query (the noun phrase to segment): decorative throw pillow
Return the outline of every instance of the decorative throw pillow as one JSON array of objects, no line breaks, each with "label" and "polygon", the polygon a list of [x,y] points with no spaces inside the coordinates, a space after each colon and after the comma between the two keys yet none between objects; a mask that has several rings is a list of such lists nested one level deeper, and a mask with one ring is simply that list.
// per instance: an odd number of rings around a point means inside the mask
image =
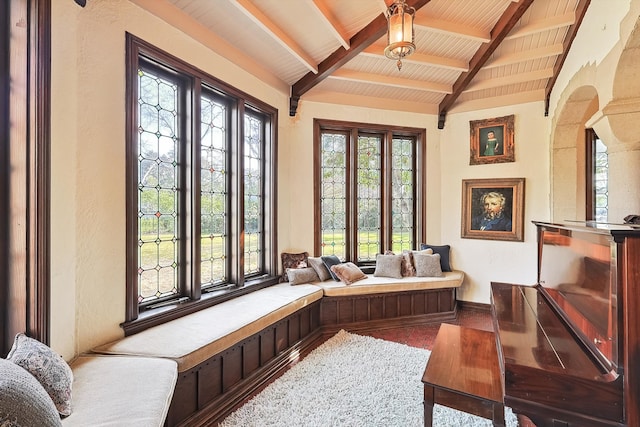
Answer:
[{"label": "decorative throw pillow", "polygon": [[441,259],[439,254],[428,254],[414,253],[414,260],[416,271],[416,275],[419,277],[439,277],[443,276],[441,265]]},{"label": "decorative throw pillow", "polygon": [[287,269],[291,269],[304,268],[308,267],[307,258],[308,260],[308,252],[296,253],[287,253],[285,252],[281,254],[281,258],[283,271],[283,275],[282,277],[283,281],[288,281]]},{"label": "decorative throw pillow", "polygon": [[72,370],[63,358],[46,345],[19,332],[15,337],[13,345],[7,356],[8,360],[22,367],[37,379],[52,399],[58,412],[63,416],[67,416],[71,414],[71,407],[73,375]]},{"label": "decorative throw pillow", "polygon": [[287,269],[286,271],[289,281],[290,285],[295,285],[305,283],[315,282],[320,280],[314,268],[310,267],[294,269]]},{"label": "decorative throw pillow", "polygon": [[346,262],[331,267],[331,271],[343,282],[347,285],[349,285],[357,281],[368,278],[367,277],[358,266],[351,262]]},{"label": "decorative throw pillow", "polygon": [[340,279],[335,273],[332,269],[332,267],[338,265],[342,263],[340,259],[336,256],[334,255],[330,255],[328,256],[322,256],[321,258],[326,267],[330,273],[331,277],[336,281],[340,281]]},{"label": "decorative throw pillow", "polygon": [[416,276],[416,271],[414,266],[413,255],[412,251],[406,250],[402,254],[401,273],[402,277],[412,277]]},{"label": "decorative throw pillow", "polygon": [[403,259],[403,255],[394,255],[386,254],[388,255],[378,254],[376,257],[376,265],[375,270],[373,275],[376,277],[381,277],[402,278],[401,269]]},{"label": "decorative throw pillow", "polygon": [[433,250],[434,254],[440,254],[441,268],[443,272],[448,272],[452,271],[450,264],[450,245],[446,245],[436,246],[423,243],[421,245],[421,249],[429,249],[429,248]]},{"label": "decorative throw pillow", "polygon": [[0,359],[0,426],[29,426],[58,427],[62,426],[59,414],[51,398],[43,387],[34,376],[18,365],[8,360]]},{"label": "decorative throw pillow", "polygon": [[320,281],[324,281],[332,278],[330,272],[320,257],[308,257],[308,263],[315,271]]}]

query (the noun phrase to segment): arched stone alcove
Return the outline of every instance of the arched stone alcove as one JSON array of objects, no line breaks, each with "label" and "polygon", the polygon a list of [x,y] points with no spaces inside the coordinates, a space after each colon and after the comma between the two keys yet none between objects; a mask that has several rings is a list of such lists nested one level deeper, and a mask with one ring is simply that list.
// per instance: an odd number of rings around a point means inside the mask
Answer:
[{"label": "arched stone alcove", "polygon": [[552,219],[556,221],[585,219],[585,124],[598,110],[598,95],[596,89],[592,86],[581,86],[574,90],[568,97],[558,114],[552,137],[551,164]]},{"label": "arched stone alcove", "polygon": [[[551,142],[551,216],[554,221],[585,219],[586,174],[585,169],[585,129],[592,127],[607,147],[609,163],[609,202],[609,222],[622,222],[625,216],[632,213],[640,214],[640,66],[640,21],[636,20],[634,27],[622,48],[612,50],[614,56],[619,54],[618,59],[604,61],[597,66],[593,63],[585,66],[574,75],[561,97],[554,121]],[[606,94],[612,94],[608,103]]]}]

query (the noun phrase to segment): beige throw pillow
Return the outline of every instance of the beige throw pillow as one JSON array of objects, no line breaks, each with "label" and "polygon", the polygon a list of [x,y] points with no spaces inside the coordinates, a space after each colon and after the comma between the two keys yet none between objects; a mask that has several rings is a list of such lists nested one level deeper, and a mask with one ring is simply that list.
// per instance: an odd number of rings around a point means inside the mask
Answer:
[{"label": "beige throw pillow", "polygon": [[343,282],[347,285],[349,285],[359,280],[366,279],[367,277],[359,268],[358,266],[351,262],[347,262],[332,266],[331,269],[336,276]]},{"label": "beige throw pillow", "polygon": [[324,281],[332,278],[330,273],[323,260],[319,257],[309,257],[307,261],[310,267],[312,267],[321,281]]},{"label": "beige throw pillow", "polygon": [[419,277],[442,277],[443,275],[440,262],[440,254],[425,254],[414,252],[414,260],[416,271],[416,275]]},{"label": "beige throw pillow", "polygon": [[403,255],[379,254],[376,257],[376,267],[373,275],[377,277],[403,278],[401,273],[402,269]]},{"label": "beige throw pillow", "polygon": [[310,267],[294,269],[290,268],[286,270],[290,285],[297,285],[299,284],[315,282],[319,281],[319,278],[314,268]]}]

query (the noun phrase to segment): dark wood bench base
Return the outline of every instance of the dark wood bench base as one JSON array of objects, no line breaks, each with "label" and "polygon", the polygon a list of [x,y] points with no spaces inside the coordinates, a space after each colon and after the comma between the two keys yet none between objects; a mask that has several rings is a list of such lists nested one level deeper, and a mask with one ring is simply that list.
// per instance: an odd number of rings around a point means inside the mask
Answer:
[{"label": "dark wood bench base", "polygon": [[424,415],[426,427],[432,427],[433,409],[435,403],[493,420],[493,426],[505,426],[504,416],[503,389],[494,333],[442,323],[438,333],[422,379],[424,386]]}]

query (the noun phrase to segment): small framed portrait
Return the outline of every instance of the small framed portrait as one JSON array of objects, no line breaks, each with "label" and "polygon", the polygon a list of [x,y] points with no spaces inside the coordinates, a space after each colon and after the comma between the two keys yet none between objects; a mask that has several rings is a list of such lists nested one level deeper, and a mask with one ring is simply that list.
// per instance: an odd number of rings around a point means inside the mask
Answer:
[{"label": "small framed portrait", "polygon": [[525,178],[500,178],[498,179],[479,179],[463,180],[462,187],[462,208],[461,237],[466,238],[496,240],[524,241],[523,223],[524,219],[524,200]]},{"label": "small framed portrait", "polygon": [[514,115],[506,116],[482,120],[470,121],[470,165],[487,164],[511,162],[515,162],[514,137]]}]

